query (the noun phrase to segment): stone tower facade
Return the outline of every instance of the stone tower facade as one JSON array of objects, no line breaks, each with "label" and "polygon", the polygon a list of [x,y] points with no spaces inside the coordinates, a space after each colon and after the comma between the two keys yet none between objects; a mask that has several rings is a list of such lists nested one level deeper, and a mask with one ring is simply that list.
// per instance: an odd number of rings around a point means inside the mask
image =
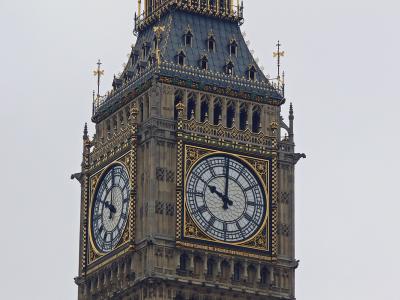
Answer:
[{"label": "stone tower facade", "polygon": [[228,0],[147,0],[136,17],[135,32],[137,39],[122,75],[114,78],[112,91],[94,100],[92,121],[97,125],[94,137],[89,138],[86,126],[84,131],[82,171],[74,176],[81,184],[81,212],[79,276],[74,280],[78,286],[78,299],[110,299],[133,300],[156,299],[214,300],[243,299],[295,299],[295,270],[298,264],[295,258],[294,229],[294,167],[302,155],[294,152],[293,109],[291,105],[287,124],[281,116],[281,105],[285,103],[282,86],[273,83],[266,78],[249,51],[240,30],[243,19],[243,6]]}]

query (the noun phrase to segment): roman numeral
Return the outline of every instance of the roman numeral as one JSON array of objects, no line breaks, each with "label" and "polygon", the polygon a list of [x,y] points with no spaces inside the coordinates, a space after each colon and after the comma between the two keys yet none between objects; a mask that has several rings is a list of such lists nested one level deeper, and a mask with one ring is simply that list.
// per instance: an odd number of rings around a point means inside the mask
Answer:
[{"label": "roman numeral", "polygon": [[248,201],[247,204],[247,205],[252,206],[258,206],[256,207],[262,206],[260,204],[252,201]]},{"label": "roman numeral", "polygon": [[226,237],[228,229],[227,228],[227,223],[224,222],[223,225],[224,239],[224,241],[226,241]]},{"label": "roman numeral", "polygon": [[204,197],[204,196],[203,192],[193,191],[188,191],[188,194],[192,195],[196,197]]},{"label": "roman numeral", "polygon": [[238,173],[238,177],[237,175],[236,182],[238,180],[245,170],[245,168],[243,165]]},{"label": "roman numeral", "polygon": [[194,177],[195,177],[199,180],[203,182],[203,183],[207,185],[207,182],[202,179],[199,175],[193,172],[194,173],[192,173]]},{"label": "roman numeral", "polygon": [[209,209],[205,206],[202,206],[198,208],[198,212],[201,214],[202,214],[208,210]]},{"label": "roman numeral", "polygon": [[213,215],[208,222],[208,225],[207,230],[214,225],[214,224],[216,220],[216,219]]},{"label": "roman numeral", "polygon": [[212,166],[208,160],[207,159],[206,163],[210,172],[211,172],[212,176],[215,177],[216,175],[214,168]]},{"label": "roman numeral", "polygon": [[249,222],[254,224],[256,225],[258,224],[254,221],[253,217],[248,214],[246,213],[248,212],[244,213],[244,218],[249,221]]},{"label": "roman numeral", "polygon": [[243,239],[244,237],[244,235],[241,227],[239,223],[236,221],[236,225],[242,237]]},{"label": "roman numeral", "polygon": [[246,219],[249,221],[253,222],[253,220],[251,216],[246,213],[244,213],[245,220]]},{"label": "roman numeral", "polygon": [[249,191],[257,187],[259,185],[255,184],[257,185],[253,185],[248,187],[244,189],[244,193],[245,192]]}]

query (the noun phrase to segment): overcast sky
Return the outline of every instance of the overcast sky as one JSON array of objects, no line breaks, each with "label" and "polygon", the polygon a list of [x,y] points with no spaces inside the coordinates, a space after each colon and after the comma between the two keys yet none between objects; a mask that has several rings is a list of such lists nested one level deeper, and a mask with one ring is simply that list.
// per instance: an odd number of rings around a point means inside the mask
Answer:
[{"label": "overcast sky", "polygon": [[[322,1],[318,0],[289,1],[245,0],[245,22],[243,30],[266,73],[275,74],[276,70],[272,54],[276,41],[280,39],[287,54],[282,63],[287,75],[287,98],[294,103],[297,151],[307,153],[307,159],[299,162],[296,174],[297,259],[301,260],[297,275],[297,299],[302,300],[399,300],[400,240],[399,227],[400,198],[398,194],[400,161],[399,123],[400,97],[398,93],[400,61],[400,6],[396,0],[369,1],[353,0]],[[96,84],[92,72],[99,57],[103,60],[106,74],[102,90],[110,89],[113,74],[121,71],[131,44],[135,41],[132,31],[136,0],[67,0],[0,0],[0,115],[2,167],[0,173],[0,291],[2,300],[65,300],[76,299],[76,288],[72,280],[78,271],[79,184],[69,180],[70,173],[79,171],[81,159],[81,140],[83,125],[91,117],[91,94]]]}]

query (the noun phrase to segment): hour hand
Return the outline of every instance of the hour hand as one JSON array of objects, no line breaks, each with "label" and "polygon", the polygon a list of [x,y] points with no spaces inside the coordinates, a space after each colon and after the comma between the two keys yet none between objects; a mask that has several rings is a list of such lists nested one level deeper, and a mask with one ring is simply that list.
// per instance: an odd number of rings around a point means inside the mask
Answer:
[{"label": "hour hand", "polygon": [[214,186],[208,186],[211,192],[211,193],[216,194],[222,199],[223,199],[224,195],[222,193],[218,192],[217,188]]},{"label": "hour hand", "polygon": [[110,213],[116,213],[116,209],[114,205],[106,201],[105,203],[105,207],[110,210]]},{"label": "hour hand", "polygon": [[226,211],[228,209],[228,205],[231,206],[233,205],[233,201],[232,201],[225,195],[221,193],[217,190],[215,186],[208,186],[211,192],[211,193],[216,194],[220,197],[224,204],[223,207]]}]

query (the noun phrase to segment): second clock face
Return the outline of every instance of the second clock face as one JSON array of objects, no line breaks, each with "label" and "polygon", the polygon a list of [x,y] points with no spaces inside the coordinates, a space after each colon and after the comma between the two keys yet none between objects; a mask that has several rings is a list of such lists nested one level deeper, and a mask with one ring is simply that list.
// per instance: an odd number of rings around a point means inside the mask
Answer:
[{"label": "second clock face", "polygon": [[214,239],[225,242],[232,242],[236,243],[246,241],[258,232],[264,221],[266,212],[266,201],[264,189],[257,176],[246,163],[233,156],[222,154],[216,154],[207,157],[198,162],[192,169],[188,175],[186,190],[187,208],[193,219],[203,232]]},{"label": "second clock face", "polygon": [[128,214],[130,194],[129,178],[126,169],[121,165],[113,165],[105,174],[99,184],[93,202],[91,218],[91,227],[93,240],[98,250],[104,253],[109,252],[115,248],[119,242],[126,226],[128,218]]}]

